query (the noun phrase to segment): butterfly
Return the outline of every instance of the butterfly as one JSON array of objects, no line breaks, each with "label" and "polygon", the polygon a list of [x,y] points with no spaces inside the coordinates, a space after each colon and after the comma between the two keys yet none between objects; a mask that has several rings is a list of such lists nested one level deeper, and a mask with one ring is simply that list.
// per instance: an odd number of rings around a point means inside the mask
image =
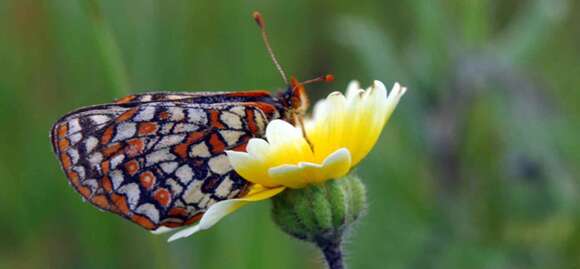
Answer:
[{"label": "butterfly", "polygon": [[287,83],[286,76],[271,50],[261,14],[255,12],[254,18],[260,27],[264,42],[273,61],[288,87],[276,96],[262,90],[235,92],[194,92],[188,93],[166,92],[153,92],[126,96],[111,103],[80,108],[60,118],[53,126],[51,133],[53,149],[70,184],[83,198],[99,209],[117,214],[151,231],[162,227],[174,228],[192,224],[199,220],[208,207],[219,201],[243,196],[248,192],[250,184],[234,171],[225,154],[226,150],[244,151],[246,145],[251,138],[264,136],[267,123],[274,119],[282,119],[294,124],[300,124],[308,105],[308,100],[304,85],[312,82],[333,80],[331,74],[299,83],[294,77]]}]

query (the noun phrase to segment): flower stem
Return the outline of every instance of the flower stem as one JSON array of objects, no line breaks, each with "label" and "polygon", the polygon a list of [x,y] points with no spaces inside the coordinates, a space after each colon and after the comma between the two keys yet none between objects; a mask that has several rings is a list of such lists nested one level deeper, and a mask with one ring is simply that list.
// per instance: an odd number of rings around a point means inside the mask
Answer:
[{"label": "flower stem", "polygon": [[327,263],[329,269],[344,269],[345,267],[343,260],[343,256],[341,244],[341,239],[337,240],[321,240],[316,243],[321,250]]}]

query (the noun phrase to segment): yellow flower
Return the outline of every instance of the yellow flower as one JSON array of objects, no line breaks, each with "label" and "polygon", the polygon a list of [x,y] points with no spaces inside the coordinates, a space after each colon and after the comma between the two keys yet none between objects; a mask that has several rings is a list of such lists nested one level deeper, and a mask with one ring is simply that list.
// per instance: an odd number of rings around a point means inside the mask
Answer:
[{"label": "yellow flower", "polygon": [[384,84],[379,81],[374,81],[373,86],[366,90],[360,89],[358,82],[351,82],[347,90],[346,97],[339,92],[333,92],[325,99],[315,105],[313,117],[305,120],[305,131],[282,120],[273,120],[267,126],[265,139],[254,138],[249,141],[246,152],[226,151],[234,170],[252,184],[250,192],[242,198],[221,201],[211,206],[197,225],[183,229],[170,237],[169,241],[189,236],[198,231],[208,229],[224,217],[247,203],[267,199],[281,192],[286,188],[302,188],[310,184],[315,184],[344,176],[365,157],[376,143],[384,126],[407,89],[396,83],[388,96]]}]

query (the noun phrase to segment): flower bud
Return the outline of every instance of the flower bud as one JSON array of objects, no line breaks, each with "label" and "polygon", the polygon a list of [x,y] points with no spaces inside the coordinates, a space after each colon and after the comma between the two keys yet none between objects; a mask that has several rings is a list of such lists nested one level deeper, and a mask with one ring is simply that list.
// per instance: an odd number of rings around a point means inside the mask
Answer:
[{"label": "flower bud", "polygon": [[366,210],[366,189],[358,177],[354,175],[348,175],[335,180],[329,180],[323,183],[299,189],[288,189],[273,198],[273,219],[285,232],[299,239],[315,243],[327,255],[336,255],[328,252],[336,252],[340,255],[340,243],[345,232]]}]

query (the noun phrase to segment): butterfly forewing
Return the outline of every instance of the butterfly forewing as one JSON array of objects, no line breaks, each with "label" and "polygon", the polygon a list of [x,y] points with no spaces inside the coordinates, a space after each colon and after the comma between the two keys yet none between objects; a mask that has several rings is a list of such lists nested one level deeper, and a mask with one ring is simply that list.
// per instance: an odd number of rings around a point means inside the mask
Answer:
[{"label": "butterfly forewing", "polygon": [[178,94],[154,93],[130,96],[119,100],[114,104],[89,107],[78,110],[65,116],[54,125],[52,133],[53,146],[71,185],[87,200],[99,208],[116,213],[148,229],[155,229],[160,226],[175,227],[189,224],[197,220],[206,209],[215,202],[241,196],[249,184],[233,171],[224,152],[226,149],[243,150],[250,138],[263,136],[266,123],[273,118],[279,118],[281,113],[270,100],[270,96],[263,97],[257,92],[249,97],[234,93],[218,95],[214,94]]}]

